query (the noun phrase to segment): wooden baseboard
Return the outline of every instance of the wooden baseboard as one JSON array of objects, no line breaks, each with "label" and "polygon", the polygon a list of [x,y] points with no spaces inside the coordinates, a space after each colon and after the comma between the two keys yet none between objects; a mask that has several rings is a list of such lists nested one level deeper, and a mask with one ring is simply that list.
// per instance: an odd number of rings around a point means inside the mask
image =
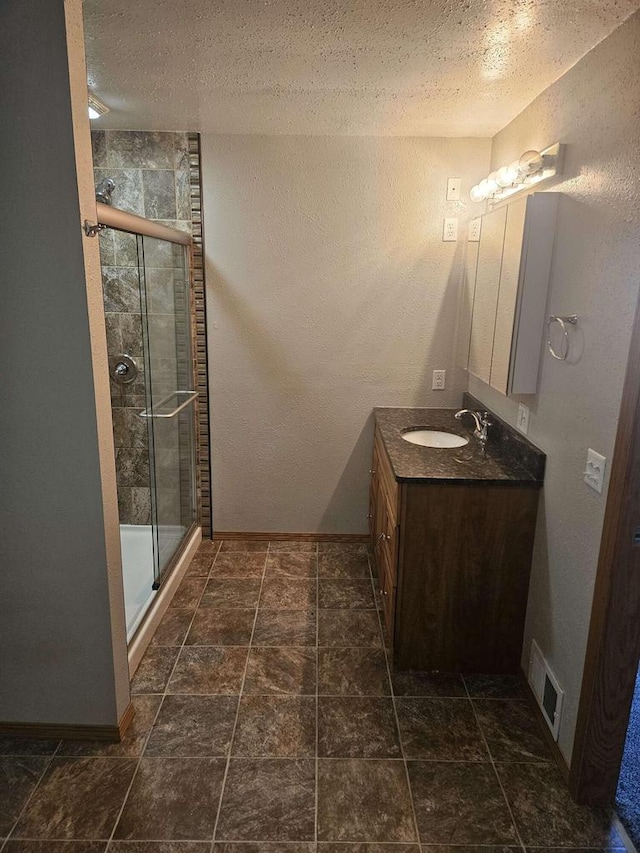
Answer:
[{"label": "wooden baseboard", "polygon": [[239,540],[262,541],[305,541],[357,543],[368,543],[370,539],[370,534],[341,534],[305,533],[259,532],[231,531],[214,531],[213,540]]},{"label": "wooden baseboard", "polygon": [[121,742],[134,717],[134,708],[130,702],[118,724],[113,726],[99,725],[76,725],[37,723],[0,722],[0,736],[56,740],[95,740],[107,742]]},{"label": "wooden baseboard", "polygon": [[525,676],[524,681],[526,686],[527,696],[531,706],[533,708],[540,725],[543,736],[550,749],[554,759],[567,785],[569,785],[570,770],[566,760],[557,743],[554,739],[533,692]]},{"label": "wooden baseboard", "polygon": [[121,717],[118,724],[118,735],[119,733],[118,741],[122,741],[130,726],[134,719],[135,711],[133,704],[130,702]]}]

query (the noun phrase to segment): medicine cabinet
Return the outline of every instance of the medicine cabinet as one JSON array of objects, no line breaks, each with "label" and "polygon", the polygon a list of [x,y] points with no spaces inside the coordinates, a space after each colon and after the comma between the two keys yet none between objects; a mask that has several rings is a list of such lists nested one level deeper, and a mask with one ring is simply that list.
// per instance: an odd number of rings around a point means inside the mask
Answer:
[{"label": "medicine cabinet", "polygon": [[469,243],[467,247],[466,277],[460,327],[460,347],[462,367],[504,395],[536,393],[541,349],[545,327],[545,315],[559,197],[559,193],[536,193],[493,210],[483,216],[479,244]]}]

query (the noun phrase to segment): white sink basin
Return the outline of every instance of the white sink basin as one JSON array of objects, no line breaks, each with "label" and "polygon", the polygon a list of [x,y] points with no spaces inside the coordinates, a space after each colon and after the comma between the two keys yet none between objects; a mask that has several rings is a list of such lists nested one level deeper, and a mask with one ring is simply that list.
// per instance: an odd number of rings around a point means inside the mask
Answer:
[{"label": "white sink basin", "polygon": [[467,444],[469,439],[462,436],[446,432],[421,429],[407,431],[401,435],[404,440],[413,444],[435,448],[452,448],[461,447]]}]

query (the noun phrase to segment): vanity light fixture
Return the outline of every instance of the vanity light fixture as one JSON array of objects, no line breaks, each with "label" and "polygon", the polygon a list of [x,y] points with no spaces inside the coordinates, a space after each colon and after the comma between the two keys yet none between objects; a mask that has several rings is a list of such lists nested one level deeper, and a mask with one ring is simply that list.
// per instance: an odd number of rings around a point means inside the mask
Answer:
[{"label": "vanity light fixture", "polygon": [[559,142],[540,152],[536,150],[528,150],[517,160],[506,166],[503,166],[490,174],[471,189],[470,194],[471,201],[478,203],[487,200],[493,205],[517,193],[530,188],[560,173],[562,147]]},{"label": "vanity light fixture", "polygon": [[88,113],[91,120],[99,118],[109,112],[109,108],[104,104],[90,91],[88,93]]}]

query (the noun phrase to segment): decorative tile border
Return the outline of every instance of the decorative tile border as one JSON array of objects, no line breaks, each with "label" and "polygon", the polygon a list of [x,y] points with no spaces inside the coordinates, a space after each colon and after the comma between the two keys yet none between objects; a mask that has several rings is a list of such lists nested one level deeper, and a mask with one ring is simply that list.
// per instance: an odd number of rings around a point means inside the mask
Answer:
[{"label": "decorative tile border", "polygon": [[203,238],[203,223],[201,197],[201,177],[200,136],[196,133],[188,133],[190,193],[192,229],[192,292],[193,296],[192,315],[195,319],[193,354],[194,358],[195,389],[198,393],[196,423],[196,469],[199,512],[199,521],[204,538],[210,538],[212,534],[212,512],[209,425],[209,398],[207,348],[207,335]]}]

